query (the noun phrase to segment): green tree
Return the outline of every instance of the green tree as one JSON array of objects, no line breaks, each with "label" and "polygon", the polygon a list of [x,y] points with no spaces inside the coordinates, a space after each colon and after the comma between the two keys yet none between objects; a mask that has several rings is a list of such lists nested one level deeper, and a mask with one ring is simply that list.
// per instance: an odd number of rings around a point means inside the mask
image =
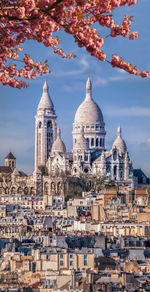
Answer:
[{"label": "green tree", "polygon": [[42,176],[46,175],[47,177],[48,173],[48,170],[46,166],[45,165],[41,165],[38,167],[41,172]]}]

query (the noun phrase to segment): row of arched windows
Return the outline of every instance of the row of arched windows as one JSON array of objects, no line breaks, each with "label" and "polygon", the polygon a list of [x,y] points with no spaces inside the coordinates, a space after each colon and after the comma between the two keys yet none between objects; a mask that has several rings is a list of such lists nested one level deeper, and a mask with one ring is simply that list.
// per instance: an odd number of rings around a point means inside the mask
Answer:
[{"label": "row of arched windows", "polygon": [[90,147],[104,147],[104,138],[95,138],[97,139],[93,138],[88,138],[86,139],[89,146]]},{"label": "row of arched windows", "polygon": [[0,194],[21,194],[30,195],[34,194],[33,195],[35,194],[35,190],[34,187],[24,187],[26,188],[18,187],[14,187],[10,188],[6,187],[7,188],[0,187]]},{"label": "row of arched windows", "polygon": [[[47,129],[52,129],[52,122],[51,121],[47,121]],[[40,120],[38,127],[39,129],[42,128],[42,122]]]}]

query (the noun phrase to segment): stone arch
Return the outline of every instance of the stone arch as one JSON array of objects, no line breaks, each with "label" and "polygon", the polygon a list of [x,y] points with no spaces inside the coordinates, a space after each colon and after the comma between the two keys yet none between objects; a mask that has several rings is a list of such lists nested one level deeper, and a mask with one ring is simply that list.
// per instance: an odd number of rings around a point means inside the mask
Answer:
[{"label": "stone arch", "polygon": [[76,174],[77,170],[75,166],[73,169],[73,174]]},{"label": "stone arch", "polygon": [[7,186],[5,189],[5,194],[9,194],[9,188]]},{"label": "stone arch", "polygon": [[51,185],[51,192],[54,196],[56,192],[56,186],[54,182],[52,182]]},{"label": "stone arch", "polygon": [[55,168],[55,174],[59,174],[60,172],[60,166],[57,164]]},{"label": "stone arch", "polygon": [[17,193],[19,194],[23,194],[23,189],[20,187],[18,187]]},{"label": "stone arch", "polygon": [[35,188],[33,187],[30,188],[30,193],[31,195],[35,195]]},{"label": "stone arch", "polygon": [[47,182],[45,182],[44,187],[44,193],[45,195],[49,195],[49,183]]},{"label": "stone arch", "polygon": [[62,183],[60,182],[58,182],[57,185],[57,194],[61,194],[62,187]]},{"label": "stone arch", "polygon": [[16,188],[13,186],[11,189],[11,194],[15,194],[16,192]]},{"label": "stone arch", "polygon": [[29,191],[27,186],[26,188],[25,186],[24,190],[24,194],[27,195]]}]

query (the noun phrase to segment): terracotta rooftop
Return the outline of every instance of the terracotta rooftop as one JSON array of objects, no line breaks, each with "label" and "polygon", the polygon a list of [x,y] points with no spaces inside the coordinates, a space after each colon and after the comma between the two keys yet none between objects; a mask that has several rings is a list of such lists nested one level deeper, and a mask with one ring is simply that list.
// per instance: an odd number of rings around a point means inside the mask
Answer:
[{"label": "terracotta rooftop", "polygon": [[138,195],[148,195],[147,189],[145,188],[138,188],[135,190],[135,194]]},{"label": "terracotta rooftop", "polygon": [[103,194],[107,195],[110,194],[108,195],[113,194],[117,194],[117,189],[114,187],[110,188],[105,189],[105,193]]}]

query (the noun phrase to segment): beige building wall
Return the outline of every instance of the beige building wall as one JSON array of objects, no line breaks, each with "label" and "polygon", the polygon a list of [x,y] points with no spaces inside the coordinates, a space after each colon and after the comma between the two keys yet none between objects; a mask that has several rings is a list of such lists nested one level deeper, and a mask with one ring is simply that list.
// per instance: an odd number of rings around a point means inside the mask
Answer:
[{"label": "beige building wall", "polygon": [[94,254],[78,254],[78,269],[86,269],[91,268],[89,269],[94,269]]},{"label": "beige building wall", "polygon": [[138,223],[145,222],[150,222],[150,212],[144,212],[142,213],[137,213],[137,221]]}]

